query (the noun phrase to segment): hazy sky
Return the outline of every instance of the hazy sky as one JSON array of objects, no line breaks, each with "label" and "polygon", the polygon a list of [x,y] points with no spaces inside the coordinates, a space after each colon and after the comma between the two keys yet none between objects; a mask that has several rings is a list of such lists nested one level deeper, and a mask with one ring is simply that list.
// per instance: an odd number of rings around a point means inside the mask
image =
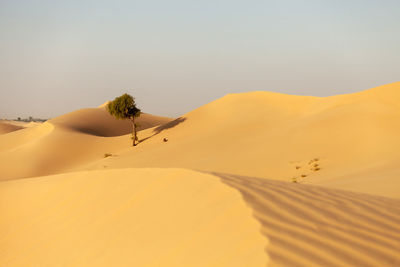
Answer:
[{"label": "hazy sky", "polygon": [[54,117],[73,110],[85,107],[94,107],[125,92],[132,94],[143,111],[161,115],[176,116],[187,112],[231,92],[263,90],[295,94],[324,96],[358,91],[400,80],[400,0],[392,0],[198,0],[84,1],[69,1],[0,0],[0,117],[14,118],[18,116]]}]

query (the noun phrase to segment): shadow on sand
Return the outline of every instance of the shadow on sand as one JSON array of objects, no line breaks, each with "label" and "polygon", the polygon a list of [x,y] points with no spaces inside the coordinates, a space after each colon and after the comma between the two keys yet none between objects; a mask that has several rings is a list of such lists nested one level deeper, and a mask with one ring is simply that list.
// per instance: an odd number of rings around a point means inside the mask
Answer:
[{"label": "shadow on sand", "polygon": [[140,140],[139,143],[141,143],[155,136],[156,135],[160,134],[161,132],[165,130],[170,129],[178,125],[179,124],[183,123],[186,119],[187,118],[180,117],[176,119],[165,124],[159,126],[155,128],[154,127],[153,133],[152,135],[147,137]]}]

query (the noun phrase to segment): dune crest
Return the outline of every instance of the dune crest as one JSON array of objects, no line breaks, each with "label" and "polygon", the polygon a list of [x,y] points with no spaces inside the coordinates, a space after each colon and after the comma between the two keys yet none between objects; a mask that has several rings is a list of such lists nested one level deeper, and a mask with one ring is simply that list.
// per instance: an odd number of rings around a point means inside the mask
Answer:
[{"label": "dune crest", "polygon": [[106,102],[98,106],[98,108],[106,108],[106,107],[110,102],[111,101],[106,101]]}]

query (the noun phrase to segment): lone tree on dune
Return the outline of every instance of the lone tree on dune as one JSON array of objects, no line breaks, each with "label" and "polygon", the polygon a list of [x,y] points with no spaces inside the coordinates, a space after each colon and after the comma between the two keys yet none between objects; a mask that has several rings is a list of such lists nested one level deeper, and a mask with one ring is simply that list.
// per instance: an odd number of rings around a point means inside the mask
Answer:
[{"label": "lone tree on dune", "polygon": [[132,134],[133,146],[136,146],[136,141],[138,140],[137,135],[137,126],[135,123],[135,118],[140,116],[141,112],[141,111],[136,105],[134,98],[130,95],[125,93],[121,96],[116,98],[112,101],[107,104],[107,111],[113,116],[118,119],[130,119],[132,123]]}]

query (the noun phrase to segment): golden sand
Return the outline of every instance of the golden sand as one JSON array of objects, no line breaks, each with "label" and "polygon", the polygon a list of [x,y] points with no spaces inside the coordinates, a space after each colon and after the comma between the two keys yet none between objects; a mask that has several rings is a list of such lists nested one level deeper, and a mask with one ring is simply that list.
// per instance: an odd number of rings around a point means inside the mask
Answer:
[{"label": "golden sand", "polygon": [[352,94],[327,97],[296,96],[267,92],[257,92],[228,95],[175,119],[144,114],[140,117],[139,146],[131,147],[130,122],[113,119],[105,110],[105,104],[97,108],[79,110],[30,127],[14,125],[6,121],[0,122],[0,266],[400,266],[400,82]]}]

